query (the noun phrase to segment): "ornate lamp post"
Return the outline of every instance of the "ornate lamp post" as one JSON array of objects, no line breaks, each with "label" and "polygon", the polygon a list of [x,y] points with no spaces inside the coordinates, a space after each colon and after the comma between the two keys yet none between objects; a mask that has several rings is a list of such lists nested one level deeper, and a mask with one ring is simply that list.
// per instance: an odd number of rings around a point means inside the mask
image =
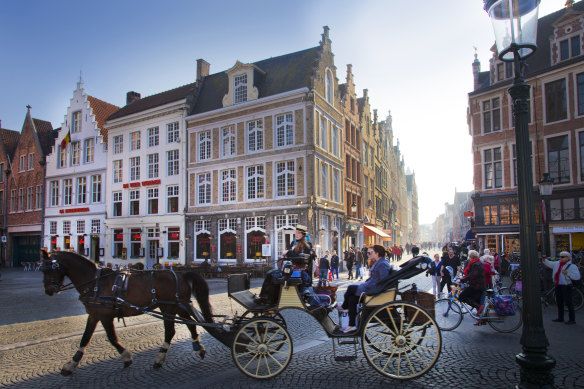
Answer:
[{"label": "ornate lamp post", "polygon": [[528,107],[527,103],[530,87],[523,79],[523,61],[536,51],[536,43],[539,0],[484,0],[485,6],[493,25],[500,60],[514,63],[515,78],[509,90],[513,103],[513,114],[516,133],[518,172],[528,172],[518,175],[518,192],[520,220],[520,247],[522,262],[523,286],[523,330],[520,342],[524,351],[516,356],[516,361],[520,367],[520,382],[517,387],[522,389],[541,388],[553,388],[554,382],[552,371],[556,361],[547,355],[548,341],[543,327],[542,310],[539,294],[538,264],[533,194],[532,166],[529,149]]},{"label": "ornate lamp post", "polygon": [[542,233],[542,253],[549,257],[550,255],[549,228],[549,222],[547,212],[548,206],[546,200],[552,195],[554,182],[552,178],[549,175],[549,173],[544,173],[543,178],[539,182],[539,190],[542,203],[542,222],[543,226]]}]

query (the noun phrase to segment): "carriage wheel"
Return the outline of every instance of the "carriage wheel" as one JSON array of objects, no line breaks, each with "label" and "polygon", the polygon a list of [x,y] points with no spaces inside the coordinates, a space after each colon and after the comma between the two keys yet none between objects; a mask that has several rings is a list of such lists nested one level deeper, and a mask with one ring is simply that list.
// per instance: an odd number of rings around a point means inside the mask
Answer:
[{"label": "carriage wheel", "polygon": [[441,350],[441,333],[434,319],[421,307],[412,303],[401,301],[397,301],[379,307],[365,319],[362,337],[362,348],[368,362],[380,373],[391,378],[403,380],[414,378],[425,374],[436,362]]},{"label": "carriage wheel", "polygon": [[246,375],[258,379],[265,379],[274,377],[283,371],[290,361],[293,350],[292,342],[289,334],[284,326],[275,320],[270,318],[260,317],[251,320],[243,324],[236,333],[232,347],[232,356],[237,367]]}]

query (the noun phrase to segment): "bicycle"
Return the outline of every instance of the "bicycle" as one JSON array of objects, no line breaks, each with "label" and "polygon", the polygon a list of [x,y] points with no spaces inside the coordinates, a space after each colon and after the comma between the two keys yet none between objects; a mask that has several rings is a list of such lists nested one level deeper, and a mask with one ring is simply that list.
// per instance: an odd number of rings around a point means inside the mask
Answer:
[{"label": "bicycle", "polygon": [[[580,310],[584,305],[584,295],[581,290],[575,287],[572,287],[572,300],[574,311]],[[551,305],[556,305],[555,286],[553,286],[541,296],[541,301],[545,308]],[[568,309],[566,304],[564,304],[564,310],[567,311]]]},{"label": "bicycle", "polygon": [[449,293],[448,298],[438,299],[435,304],[435,318],[439,328],[444,331],[450,331],[456,329],[462,321],[463,315],[467,314],[477,321],[486,321],[490,327],[499,332],[506,333],[510,333],[515,331],[522,326],[522,318],[521,307],[514,298],[512,302],[515,313],[512,315],[500,315],[496,312],[494,298],[496,295],[493,290],[487,290],[483,311],[480,315],[472,312],[472,307],[462,301],[457,300],[461,290],[460,286],[455,289],[455,293]]}]

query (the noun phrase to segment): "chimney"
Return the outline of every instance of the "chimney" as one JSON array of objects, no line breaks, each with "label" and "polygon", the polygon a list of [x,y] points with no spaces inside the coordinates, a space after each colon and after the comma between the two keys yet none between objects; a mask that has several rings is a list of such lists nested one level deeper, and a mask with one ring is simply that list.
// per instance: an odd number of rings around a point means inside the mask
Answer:
[{"label": "chimney", "polygon": [[479,87],[479,83],[480,65],[480,61],[478,60],[478,56],[475,49],[475,58],[472,64],[473,75],[474,83],[474,90],[477,90]]},{"label": "chimney", "polygon": [[129,91],[128,93],[127,91],[126,105],[128,105],[140,99],[141,97],[140,93],[138,93],[133,91]]},{"label": "chimney", "polygon": [[208,76],[209,74],[210,68],[210,64],[206,61],[203,59],[197,59],[196,78],[196,82],[200,82],[202,78]]}]

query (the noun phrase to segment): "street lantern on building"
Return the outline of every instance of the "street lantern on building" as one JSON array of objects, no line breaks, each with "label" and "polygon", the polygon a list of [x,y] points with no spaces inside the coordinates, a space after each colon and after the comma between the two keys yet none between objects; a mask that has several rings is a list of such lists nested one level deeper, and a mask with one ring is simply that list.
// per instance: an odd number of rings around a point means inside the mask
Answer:
[{"label": "street lantern on building", "polygon": [[539,182],[539,189],[541,200],[542,205],[541,209],[542,231],[542,253],[545,253],[545,255],[550,256],[551,246],[550,248],[549,231],[549,222],[547,214],[548,207],[547,204],[547,200],[551,197],[553,190],[554,181],[549,175],[549,173],[544,173],[543,178]]},{"label": "street lantern on building", "polygon": [[351,212],[353,217],[355,217],[357,210],[357,205],[355,201],[353,201],[351,205]]},{"label": "street lantern on building", "polygon": [[[547,355],[548,342],[543,325],[542,310],[539,294],[538,263],[533,194],[533,179],[531,174],[519,174],[518,179],[518,190],[520,225],[520,245],[523,281],[523,330],[520,342],[524,351],[516,356],[516,360],[520,367],[520,382],[517,388],[552,388],[554,384],[552,370],[555,365],[555,360]],[[528,102],[530,87],[524,80],[523,71],[524,60],[535,52],[536,46],[539,0],[484,0],[484,7],[491,19],[495,35],[499,60],[514,63],[514,78],[512,86],[508,90],[513,102],[513,113],[516,135],[517,163],[517,172],[533,172],[529,149]]]}]

